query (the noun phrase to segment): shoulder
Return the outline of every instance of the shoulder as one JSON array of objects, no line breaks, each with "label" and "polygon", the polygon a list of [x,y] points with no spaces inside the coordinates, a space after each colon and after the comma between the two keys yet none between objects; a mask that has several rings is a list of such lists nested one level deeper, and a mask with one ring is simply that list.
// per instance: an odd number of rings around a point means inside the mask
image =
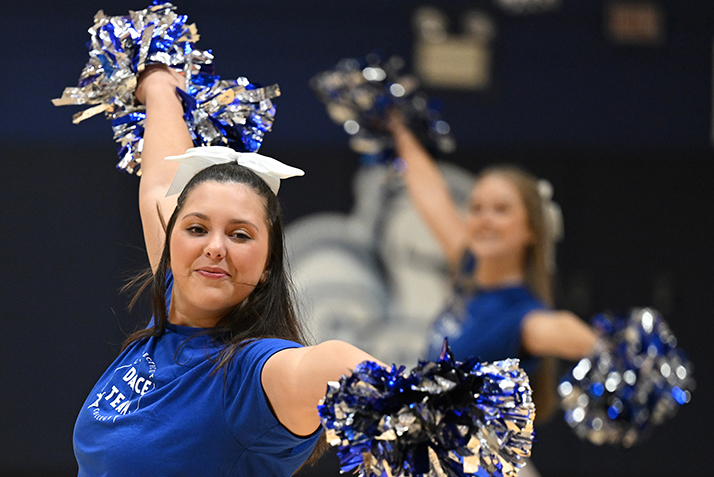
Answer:
[{"label": "shoulder", "polygon": [[254,353],[259,353],[268,352],[272,350],[280,350],[290,348],[298,348],[304,346],[294,341],[278,338],[260,338],[249,341],[244,348],[247,352],[249,350]]},{"label": "shoulder", "polygon": [[230,394],[236,395],[251,394],[250,388],[254,385],[261,390],[261,378],[267,363],[278,353],[285,350],[303,347],[299,344],[289,340],[269,338],[251,340],[235,353],[226,369],[226,387]]},{"label": "shoulder", "polygon": [[529,313],[540,310],[545,311],[550,309],[541,301],[525,286],[519,285],[476,294],[469,304],[469,310],[471,314],[487,314],[492,317],[498,319],[491,325],[498,326],[509,326],[519,324]]},{"label": "shoulder", "polygon": [[260,338],[247,342],[234,358],[234,365],[241,366],[253,366],[257,364],[264,364],[264,362],[276,353],[287,349],[302,348],[303,346],[296,342],[284,339],[274,338]]}]

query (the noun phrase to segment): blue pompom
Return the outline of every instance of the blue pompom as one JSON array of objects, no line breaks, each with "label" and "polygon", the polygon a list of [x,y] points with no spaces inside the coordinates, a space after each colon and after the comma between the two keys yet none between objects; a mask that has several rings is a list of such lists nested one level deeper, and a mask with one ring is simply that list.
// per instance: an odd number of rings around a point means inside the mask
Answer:
[{"label": "blue pompom", "polygon": [[310,85],[320,100],[326,105],[328,114],[334,122],[341,125],[350,136],[349,144],[352,149],[362,155],[364,162],[368,164],[388,163],[395,159],[395,148],[392,138],[385,125],[388,111],[393,108],[398,108],[408,125],[431,153],[437,155],[453,152],[455,148],[455,141],[446,122],[441,119],[441,104],[428,98],[426,94],[418,89],[418,81],[415,77],[401,73],[404,63],[400,57],[393,56],[385,61],[380,54],[374,53],[360,59],[343,59],[333,69],[319,73],[310,80]]},{"label": "blue pompom", "polygon": [[147,64],[160,63],[182,71],[186,78],[186,93],[182,93],[186,121],[195,146],[210,145],[224,145],[241,152],[256,152],[261,145],[265,133],[271,130],[276,110],[271,100],[281,94],[277,85],[261,88],[252,85],[247,79],[223,80],[213,73],[213,56],[210,50],[198,50],[193,44],[199,39],[195,25],[187,25],[187,16],[174,13],[176,8],[170,3],[155,1],[149,8],[122,16],[110,17],[99,11],[95,17],[94,26],[90,29],[89,60],[81,74],[78,86],[65,89],[61,98],[52,101],[55,105],[82,104],[97,105],[75,115],[74,119],[76,123],[102,112],[112,121],[115,141],[120,144],[118,168],[131,173],[139,169],[145,118],[144,106],[135,103],[134,94],[138,76]]},{"label": "blue pompom", "polygon": [[654,426],[674,416],[679,406],[688,402],[695,384],[692,374],[692,365],[677,344],[676,339],[663,319],[654,309],[634,309],[628,318],[602,314],[593,318],[593,325],[603,334],[592,356],[582,359],[562,380],[558,389],[561,396],[566,421],[580,437],[596,444],[619,444],[628,448],[646,437]]},{"label": "blue pompom", "polygon": [[518,469],[524,465],[523,458],[529,456],[533,440],[533,421],[535,414],[527,375],[518,366],[518,359],[488,363],[479,363],[472,359],[461,362],[455,361],[445,344],[444,352],[437,362],[422,361],[407,374],[404,367],[385,369],[372,362],[360,363],[350,376],[343,376],[339,382],[329,383],[327,395],[318,410],[330,444],[337,445],[343,473],[357,470],[362,476],[417,476],[446,475],[454,477],[474,475],[478,472],[499,476],[515,476]]}]

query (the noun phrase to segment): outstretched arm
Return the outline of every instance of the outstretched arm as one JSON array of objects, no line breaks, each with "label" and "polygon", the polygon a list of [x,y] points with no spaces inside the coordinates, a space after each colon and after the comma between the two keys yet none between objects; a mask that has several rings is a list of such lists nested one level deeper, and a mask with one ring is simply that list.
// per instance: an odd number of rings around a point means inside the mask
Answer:
[{"label": "outstretched arm", "polygon": [[595,331],[572,312],[566,311],[546,311],[541,310],[528,313],[521,324],[521,337],[523,349],[534,356],[551,356],[571,360],[577,360],[587,356],[593,351],[598,337]]},{"label": "outstretched arm", "polygon": [[187,126],[183,118],[183,110],[181,102],[176,92],[176,87],[184,88],[184,77],[174,70],[163,65],[151,65],[142,73],[136,92],[137,99],[146,105],[146,117],[143,149],[141,159],[141,177],[139,193],[139,203],[146,248],[152,270],[156,269],[161,256],[165,238],[164,225],[175,208],[177,196],[165,197],[178,166],[176,163],[162,160],[167,156],[184,154],[193,145]]},{"label": "outstretched arm", "polygon": [[262,376],[263,388],[278,419],[288,429],[296,435],[307,435],[315,431],[320,423],[317,408],[319,401],[326,395],[328,381],[338,381],[343,374],[350,374],[359,363],[368,360],[383,364],[363,351],[345,342],[333,340],[309,347],[288,349],[278,352],[267,361],[263,369]]},{"label": "outstretched arm", "polygon": [[407,167],[403,177],[411,199],[416,208],[431,230],[445,254],[450,264],[455,265],[459,263],[467,242],[467,234],[464,221],[451,195],[446,182],[434,160],[407,126],[399,114],[395,111],[390,117],[389,128],[393,135],[398,156],[406,162]]}]

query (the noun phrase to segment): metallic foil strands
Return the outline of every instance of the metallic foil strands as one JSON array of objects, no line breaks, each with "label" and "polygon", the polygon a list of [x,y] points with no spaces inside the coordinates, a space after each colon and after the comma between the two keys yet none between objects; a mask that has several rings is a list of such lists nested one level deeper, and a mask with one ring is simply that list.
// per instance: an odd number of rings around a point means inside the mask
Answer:
[{"label": "metallic foil strands", "polygon": [[271,100],[281,94],[277,84],[262,88],[258,88],[242,77],[235,80],[221,80],[216,76],[211,77],[215,81],[206,81],[202,73],[193,77],[189,93],[180,93],[184,100],[185,118],[191,132],[195,146],[206,145],[221,145],[230,147],[240,152],[255,152],[261,146],[265,133],[270,131],[274,120],[275,108]]},{"label": "metallic foil strands", "polygon": [[[132,108],[134,104],[133,92],[136,86],[136,75],[144,69],[146,63],[162,63],[179,68],[187,64],[193,47],[190,42],[199,39],[194,26],[189,27],[185,24],[187,17],[176,15],[174,6],[169,3],[155,2],[151,7],[128,15],[111,17],[106,15],[101,10],[94,16],[94,25],[90,28],[89,59],[79,78],[79,86],[72,88],[66,88],[61,98],[53,100],[54,105],[83,104],[109,104],[108,114],[120,113]],[[76,123],[89,116],[75,118]]]},{"label": "metallic foil strands", "polygon": [[394,142],[385,125],[386,115],[390,108],[398,108],[408,124],[431,153],[437,155],[454,152],[456,142],[450,132],[450,127],[441,117],[440,108],[437,102],[429,99],[419,88],[418,80],[413,76],[401,73],[405,62],[395,55],[384,61],[380,55],[371,54],[362,59],[342,59],[334,69],[322,72],[311,78],[310,85],[320,101],[324,103],[333,122],[341,125],[348,134],[350,147],[369,163],[387,163],[395,158]]},{"label": "metallic foil strands", "polygon": [[398,476],[451,477],[469,476],[484,471],[493,476],[515,476],[531,451],[535,413],[528,377],[518,366],[518,360],[508,360],[491,363],[479,363],[473,359],[456,362],[445,343],[440,359],[436,362],[422,362],[407,374],[404,367],[385,369],[372,362],[360,363],[352,374],[328,385],[328,392],[318,411],[331,445],[337,446],[343,472],[358,471],[361,476]]},{"label": "metallic foil strands", "polygon": [[90,29],[89,60],[82,72],[77,87],[66,88],[60,98],[52,100],[55,105],[96,105],[74,115],[73,122],[78,123],[102,112],[111,121],[115,140],[120,146],[118,168],[130,173],[139,171],[144,132],[145,108],[134,99],[138,76],[149,64],[161,63],[181,71],[186,79],[185,92],[180,91],[184,104],[185,118],[195,145],[223,145],[231,147],[240,152],[256,152],[261,145],[265,132],[271,131],[275,110],[271,100],[281,94],[277,85],[260,88],[253,85],[245,78],[222,80],[213,73],[213,54],[209,51],[196,49],[194,43],[200,39],[196,26],[187,24],[187,16],[177,14],[172,4],[156,0],[150,7],[121,16],[107,16],[101,10],[95,15],[94,24]]},{"label": "metallic foil strands", "polygon": [[666,323],[656,310],[646,308],[632,310],[628,318],[602,314],[595,317],[592,323],[603,334],[592,356],[582,359],[561,381],[558,388],[565,419],[578,436],[596,444],[617,444],[628,448],[647,437],[653,426],[660,424],[675,415],[679,407],[689,401],[695,384],[692,374],[692,366],[681,349],[677,348],[677,341]]}]

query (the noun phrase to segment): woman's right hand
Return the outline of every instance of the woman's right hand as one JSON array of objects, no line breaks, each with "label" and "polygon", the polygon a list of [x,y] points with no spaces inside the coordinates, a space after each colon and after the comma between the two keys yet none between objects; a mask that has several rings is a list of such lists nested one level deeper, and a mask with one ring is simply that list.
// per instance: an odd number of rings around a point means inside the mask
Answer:
[{"label": "woman's right hand", "polygon": [[143,72],[139,74],[137,86],[135,92],[135,97],[141,104],[146,104],[147,97],[152,89],[157,88],[170,88],[174,90],[178,88],[185,91],[185,76],[180,72],[175,69],[160,63],[147,65]]}]

